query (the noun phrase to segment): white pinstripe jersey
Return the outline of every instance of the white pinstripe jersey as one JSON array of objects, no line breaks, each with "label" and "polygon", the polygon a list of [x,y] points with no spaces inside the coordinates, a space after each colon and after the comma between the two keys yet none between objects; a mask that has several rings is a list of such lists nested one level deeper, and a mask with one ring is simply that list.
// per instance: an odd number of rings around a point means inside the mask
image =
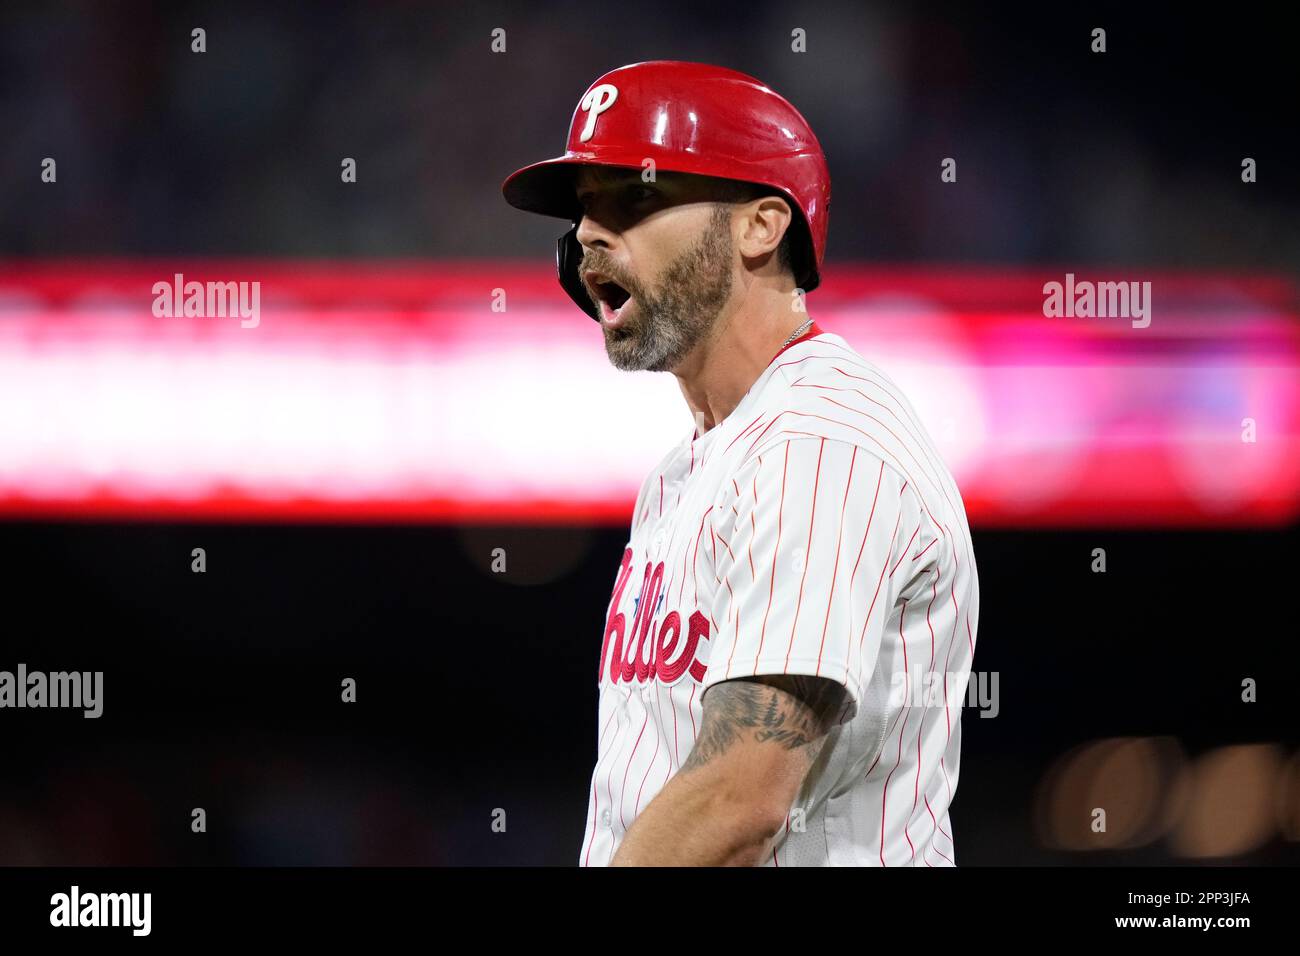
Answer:
[{"label": "white pinstripe jersey", "polygon": [[704,690],[721,680],[759,674],[817,675],[841,682],[849,700],[791,807],[783,834],[765,865],[956,865],[948,809],[958,782],[961,714],[978,628],[978,581],[965,511],[957,487],[910,405],[891,380],[835,335],[813,326],[807,334],[779,352],[732,413],[703,435],[691,434],[650,473],[638,494],[630,536],[617,573],[600,656],[597,762],[592,777],[581,866],[607,865],[629,826],[687,758],[700,726]]}]

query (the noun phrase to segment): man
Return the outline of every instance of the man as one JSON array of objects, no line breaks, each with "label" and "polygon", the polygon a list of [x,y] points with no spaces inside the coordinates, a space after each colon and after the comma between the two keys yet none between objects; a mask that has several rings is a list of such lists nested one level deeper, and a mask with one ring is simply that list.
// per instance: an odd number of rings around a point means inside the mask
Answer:
[{"label": "man", "polygon": [[580,865],[955,865],[949,810],[959,771],[960,707],[972,663],[978,615],[978,586],[967,522],[958,489],[912,409],[891,380],[804,312],[804,294],[819,284],[831,185],[821,147],[791,104],[750,76],[703,64],[656,61],[616,69],[592,84],[573,115],[566,155],[519,170],[502,185],[507,200],[520,208],[574,220],[559,246],[560,284],[601,326],[610,360],[619,369],[669,371],[675,376],[696,424],[690,436],[668,453],[642,484],[614,586],[599,658],[599,738]]}]

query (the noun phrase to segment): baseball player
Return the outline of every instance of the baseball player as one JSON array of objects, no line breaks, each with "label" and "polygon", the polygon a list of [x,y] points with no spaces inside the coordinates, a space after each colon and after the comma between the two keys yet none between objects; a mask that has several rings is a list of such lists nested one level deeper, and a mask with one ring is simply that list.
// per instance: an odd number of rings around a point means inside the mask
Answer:
[{"label": "baseball player", "polygon": [[573,220],[559,244],[557,265],[562,288],[600,325],[609,359],[618,369],[672,372],[694,420],[694,429],[653,468],[639,490],[598,649],[599,730],[580,865],[956,865],[949,809],[958,780],[961,706],[972,664],[978,620],[978,582],[967,521],[958,488],[908,401],[886,375],[804,311],[804,295],[820,282],[831,184],[821,145],[794,106],[752,76],[705,64],[657,61],[628,65],[602,76],[583,94],[573,115],[565,155],[515,171],[503,184],[505,199],[517,208]]}]

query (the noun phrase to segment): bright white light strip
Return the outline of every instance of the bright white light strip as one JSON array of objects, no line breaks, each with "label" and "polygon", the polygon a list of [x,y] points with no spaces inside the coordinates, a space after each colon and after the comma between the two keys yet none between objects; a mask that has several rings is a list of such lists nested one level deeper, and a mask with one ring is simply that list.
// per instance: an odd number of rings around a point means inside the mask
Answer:
[{"label": "bright white light strip", "polygon": [[134,342],[130,324],[67,324],[58,339],[36,343],[18,333],[11,314],[9,333],[0,344],[0,493],[36,498],[105,493],[134,498],[198,498],[222,487],[257,497],[343,500],[430,497],[494,501],[520,496],[634,495],[642,474],[690,429],[690,418],[671,377],[621,374],[609,366],[595,326],[587,337],[557,343],[480,337],[444,350],[407,341],[384,352],[358,322],[346,333],[314,338],[304,319],[302,338],[282,343],[251,330],[205,340],[203,329],[165,344],[156,335]]},{"label": "bright white light strip", "polygon": [[[259,326],[243,330],[237,319],[156,318],[148,312],[150,280],[173,270],[134,266],[0,275],[0,515],[304,518],[318,520],[376,517],[488,520],[626,520],[637,486],[649,470],[692,426],[672,375],[616,372],[605,359],[600,330],[557,299],[552,278],[493,264],[480,270],[426,273],[423,269],[220,268],[221,275],[269,274]],[[921,291],[939,280],[905,275],[884,284],[914,290],[828,299],[815,317],[892,376],[909,396],[958,480],[973,521],[1011,524],[1289,521],[1296,513],[1300,480],[1300,390],[1293,316],[1229,302],[1222,312],[1164,318],[1156,336],[1092,325],[1046,322],[1014,309],[969,314]],[[1016,298],[1018,280],[992,279],[968,296],[981,303]],[[504,281],[513,290],[509,313],[495,313],[473,305]],[[1239,434],[1245,416],[1259,421],[1260,440],[1246,445]]]}]

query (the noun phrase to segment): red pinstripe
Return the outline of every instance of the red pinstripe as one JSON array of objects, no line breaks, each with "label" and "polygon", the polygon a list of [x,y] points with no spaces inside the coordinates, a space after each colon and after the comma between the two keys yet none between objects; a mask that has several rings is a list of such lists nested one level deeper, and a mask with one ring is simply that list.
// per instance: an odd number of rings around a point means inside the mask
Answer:
[{"label": "red pinstripe", "polygon": [[[895,766],[890,770],[882,787],[881,830],[880,858],[882,867],[886,865],[883,854],[887,796],[888,787],[894,773],[901,764],[902,744],[911,710],[910,693],[909,699],[904,711],[903,724],[899,735],[898,752]],[[910,687],[910,671],[907,654],[907,648],[903,625],[907,606],[907,599],[903,599],[903,605],[900,614],[899,635],[902,642],[905,670],[905,686]],[[912,858],[914,861],[914,849],[905,824],[903,832],[912,851]]]},{"label": "red pinstripe", "polygon": [[831,356],[812,354],[809,354],[781,363],[775,366],[776,370],[784,369],[788,367],[799,365],[810,360],[819,358],[831,360]]},{"label": "red pinstripe", "polygon": [[[928,795],[923,795],[924,802],[932,821],[932,832],[931,843],[928,849],[936,853],[951,865],[955,865],[951,859],[940,850],[935,844],[935,834],[942,832],[947,836],[946,832],[943,831],[928,801]],[[951,844],[951,837],[949,841]]]},{"label": "red pinstripe", "polygon": [[[925,444],[918,435],[909,428],[905,419],[899,416],[895,409],[871,397],[858,388],[837,388],[833,386],[810,384],[797,386],[803,388],[811,388],[827,391],[849,392],[856,394],[864,400],[878,406],[893,417],[913,445],[925,452]],[[836,366],[832,366],[832,370],[845,377],[856,381],[860,381],[879,389],[884,394],[893,400],[901,409],[903,400],[883,384],[863,377],[854,375]],[[864,411],[836,402],[840,406],[856,413],[866,415]],[[937,471],[926,476],[937,485],[940,484]],[[895,437],[899,437],[883,422],[879,423]],[[829,396],[819,396],[830,401]],[[900,444],[907,445],[899,438]]]},{"label": "red pinstripe", "polygon": [[639,813],[640,802],[646,781],[657,757],[661,741],[661,737],[657,730],[661,723],[657,722],[655,735],[656,743],[655,750],[643,776],[643,779],[639,788],[636,803],[634,807],[634,819]]},{"label": "red pinstripe", "polygon": [[753,560],[752,551],[752,545],[753,539],[756,535],[756,516],[758,509],[757,490],[756,486],[758,473],[761,473],[762,461],[762,456],[758,457],[759,467],[754,474],[752,491],[754,496],[754,505],[751,511],[751,535],[749,540],[748,553],[748,558],[751,570],[751,581],[757,581],[756,572]]},{"label": "red pinstripe", "polygon": [[928,795],[924,797],[927,808],[934,822],[935,830],[948,838],[950,843],[952,843],[952,839],[948,833],[938,823],[933,811],[928,802]]},{"label": "red pinstripe", "polygon": [[[760,413],[748,426],[729,443],[723,454],[725,455],[735,443],[746,435],[763,417],[763,413]],[[737,487],[737,495],[739,491]]]},{"label": "red pinstripe", "polygon": [[[883,452],[882,457],[887,457],[901,474],[911,482],[912,478],[910,473],[882,442],[869,432],[841,420],[809,412],[803,412],[792,409],[786,409],[776,415],[760,435],[750,445],[745,454],[746,460],[766,433],[777,420],[787,415],[794,415],[800,417],[818,419],[859,433],[879,447]],[[917,496],[928,514],[930,510],[918,490]],[[815,434],[804,432],[803,434]],[[818,435],[814,437],[825,437]]]},{"label": "red pinstripe", "polygon": [[[592,833],[588,843],[588,849],[584,862],[584,866],[589,865],[590,852],[594,841],[595,828],[599,810],[598,786],[599,770],[604,761],[604,754],[599,759],[593,775],[593,799],[594,803],[592,817]],[[618,712],[617,708],[611,710],[610,716],[606,723],[606,730]],[[599,740],[603,740],[604,732],[603,730]],[[598,752],[601,744],[598,739]]]},{"label": "red pinstripe", "polygon": [[[609,802],[612,806],[613,802],[612,793],[612,780],[607,773],[606,780],[607,786],[606,791]],[[626,746],[627,740],[625,737],[621,743],[617,752],[618,756],[614,758],[613,765],[615,767],[620,760],[623,750]],[[623,691],[624,701],[630,698],[631,694],[630,690]]]},{"label": "red pinstripe", "polygon": [[[790,828],[789,814],[787,812],[785,824],[785,839],[788,839]],[[777,848],[774,844],[773,851],[773,865],[779,868],[779,861],[777,855]]]},{"label": "red pinstripe", "polygon": [[[646,772],[647,777],[653,767],[660,745],[664,738],[662,731],[666,731],[663,712],[662,697],[663,686],[655,681],[655,703],[657,715],[657,721],[655,731],[657,739],[656,752]],[[666,781],[672,770],[672,758],[666,753],[667,772],[664,781]],[[668,686],[669,707],[672,708],[672,687]],[[634,812],[639,813],[640,794],[638,794],[638,809]],[[675,728],[676,720],[676,714],[674,710],[673,716]],[[646,781],[643,777],[642,789]]]},{"label": "red pinstripe", "polygon": [[[917,748],[916,775],[914,783],[914,802],[911,814],[915,814],[918,803],[920,772],[923,761],[923,751],[924,723],[928,707],[921,707],[921,722],[917,735]],[[931,636],[931,656],[926,675],[932,674],[935,654],[935,637],[930,618],[931,609],[937,596],[938,571],[936,569],[932,586],[932,597],[926,608],[926,622]],[[914,847],[913,849],[913,863],[914,861]]]},{"label": "red pinstripe", "polygon": [[781,497],[778,509],[778,530],[776,542],[773,552],[768,602],[760,634],[759,646],[755,656],[755,673],[757,672],[758,664],[765,641],[766,626],[774,594],[776,563],[776,557],[779,553],[782,527],[786,478],[788,470],[789,445],[787,443],[785,455],[785,464],[783,468],[782,487]]},{"label": "red pinstripe", "polygon": [[881,751],[877,754],[875,759],[864,775],[868,777],[879,761],[881,755],[884,751],[884,745],[892,735],[892,730],[897,723],[902,711],[894,715],[889,724],[882,742]]},{"label": "red pinstripe", "polygon": [[[798,621],[809,567],[812,563],[811,548],[815,519],[817,500],[817,495],[820,479],[820,468],[826,439],[822,439],[816,468],[807,540],[805,548],[805,555],[804,566],[800,581],[800,585],[784,667],[787,671],[789,667],[789,660],[798,626]],[[787,460],[789,446],[787,444]]]},{"label": "red pinstripe", "polygon": [[894,573],[902,562],[904,556],[919,532],[921,526],[919,524],[917,528],[912,534],[912,535],[899,558],[898,561],[890,572],[889,577],[892,579]]},{"label": "red pinstripe", "polygon": [[[695,544],[692,562],[692,578],[694,599],[697,604],[699,596],[698,591],[699,576],[698,573],[698,554],[699,546],[705,521],[710,513],[713,511],[715,506],[711,506],[704,513],[701,518],[701,523]],[[712,534],[711,525],[710,528]]]},{"label": "red pinstripe", "polygon": [[746,450],[742,464],[747,459],[757,444],[771,427],[782,417],[788,414],[799,414],[790,410],[784,410],[772,418],[767,425],[754,441],[750,443],[749,447]]},{"label": "red pinstripe", "polygon": [[891,536],[891,543],[886,561],[882,566],[880,578],[861,632],[859,637],[858,650],[859,666],[861,666],[862,650],[866,630],[883,582],[885,569],[887,567],[893,551],[902,512],[901,507],[896,522],[895,528]]},{"label": "red pinstripe", "polygon": [[948,643],[948,651],[945,658],[944,679],[944,698],[945,704],[944,709],[947,726],[947,736],[946,741],[951,739],[951,725],[947,678],[952,650],[955,643],[955,637],[957,625],[960,616],[955,595],[955,574],[953,579],[950,583],[950,593],[953,605],[954,615],[953,627]]},{"label": "red pinstripe", "polygon": [[624,812],[625,792],[628,773],[648,721],[649,714],[649,710],[643,708],[645,713],[643,720],[643,724],[633,748],[632,752],[629,756],[625,767],[625,771],[620,796],[620,819],[625,830],[627,826],[625,819]]},{"label": "red pinstripe", "polygon": [[[791,411],[782,412],[782,415],[791,414],[803,417],[818,418],[828,421],[854,431],[862,432],[865,438],[880,448],[879,457],[885,460],[901,475],[911,480],[911,475],[902,465],[886,446],[873,436],[853,426],[846,423],[820,416]],[[779,429],[770,436],[771,443],[763,446],[765,451],[781,436],[787,435],[815,437],[819,438],[826,437],[820,432],[812,432],[791,428]],[[918,492],[917,497],[926,513],[934,519],[925,502]]]},{"label": "red pinstripe", "polygon": [[679,762],[677,722],[677,713],[673,703],[672,697],[675,685],[668,686],[669,709],[673,712],[673,733],[674,739],[673,743],[674,753],[673,757],[668,760],[668,767],[663,781],[660,785],[661,789],[667,782],[673,771],[674,765]]},{"label": "red pinstripe", "polygon": [[[849,585],[851,591],[866,543],[870,534],[883,477],[884,465],[882,460],[879,472],[877,488],[873,497],[873,501],[867,524],[854,567],[851,573]],[[852,645],[850,641],[846,646],[846,656],[844,666],[848,672]],[[867,617],[868,622],[880,587],[880,582],[878,581],[876,593],[873,597]],[[882,566],[881,581],[883,581],[884,570]],[[864,621],[864,632],[866,626]]]},{"label": "red pinstripe", "polygon": [[688,713],[691,718],[692,730],[692,747],[698,732],[696,728],[693,716],[693,710],[689,705],[693,702],[693,698],[698,687],[696,684],[692,684],[690,699],[688,697]]},{"label": "red pinstripe", "polygon": [[[857,449],[855,445],[851,459],[849,472],[846,482],[845,496],[842,504],[839,530],[837,534],[836,555],[831,576],[831,586],[828,598],[826,612],[815,674],[820,675],[820,668],[834,595],[835,586],[838,576],[838,568],[840,553],[842,545],[844,518],[848,508],[849,492],[851,488]],[[870,525],[869,519],[868,530]]]},{"label": "red pinstripe", "polygon": [[[733,561],[735,560],[735,555],[726,539],[720,534],[716,534],[716,539],[722,543]],[[711,536],[715,535],[713,530],[711,527]],[[716,560],[716,550],[715,552],[715,562]]]},{"label": "red pinstripe", "polygon": [[[887,411],[898,421],[914,444],[921,449],[932,466],[937,465],[927,450],[926,444],[906,426],[906,422],[892,409],[868,396],[859,389],[851,389],[864,399],[879,405]],[[853,375],[836,366],[831,366],[834,371],[848,378],[863,382],[876,388],[891,399],[902,409],[904,401],[884,384],[864,377]],[[934,473],[927,476],[938,488],[954,514],[959,510],[947,492],[945,483],[938,480],[938,476],[945,469],[938,467]]]},{"label": "red pinstripe", "polygon": [[[682,568],[679,583],[679,590],[676,603],[680,604],[682,595],[684,592],[684,585],[686,578],[686,559],[690,552],[689,547],[684,550],[682,557]],[[704,515],[701,519],[700,529],[702,534],[703,521]],[[683,524],[683,522],[677,522],[678,525]]]},{"label": "red pinstripe", "polygon": [[[860,415],[878,424],[888,432],[909,455],[922,473],[926,472],[925,467],[912,451],[908,442],[904,442],[900,437],[881,420],[859,409],[855,409],[823,394],[819,398],[854,414]],[[926,474],[927,479],[938,486],[937,478],[932,474]]]},{"label": "red pinstripe", "polygon": [[[758,509],[757,484],[757,477],[761,472],[763,461],[760,455],[758,461],[758,466],[752,479],[752,490],[754,502],[750,515],[751,519],[751,531],[748,543],[748,557],[751,570],[751,581],[756,582],[756,573],[753,562],[752,549],[753,540],[757,533],[755,516]],[[735,640],[732,644],[728,657],[727,665],[723,673],[727,677],[731,676],[735,649],[739,640]],[[737,610],[736,634],[739,635],[739,611]]]},{"label": "red pinstripe", "polygon": [[[840,387],[810,383],[804,386],[802,378],[790,386],[795,387],[837,392],[847,392],[857,394],[864,400],[876,405],[883,409],[895,419],[915,445],[921,447],[920,439],[907,427],[906,421],[899,416],[896,411],[884,403],[872,398],[860,389],[851,387]],[[893,396],[883,385],[858,376],[852,375],[833,365],[832,370],[847,377],[866,382],[879,388],[887,394]]]}]

